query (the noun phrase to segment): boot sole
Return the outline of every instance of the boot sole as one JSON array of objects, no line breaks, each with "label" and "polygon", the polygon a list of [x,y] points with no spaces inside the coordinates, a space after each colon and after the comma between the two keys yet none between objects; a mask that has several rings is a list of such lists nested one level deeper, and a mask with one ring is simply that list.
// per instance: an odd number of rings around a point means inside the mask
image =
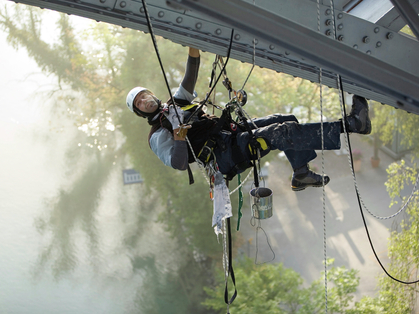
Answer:
[{"label": "boot sole", "polygon": [[[321,187],[323,186],[323,182],[318,183],[320,184],[309,184],[301,186],[295,186],[291,185],[292,190],[295,191],[300,191],[304,190],[308,187],[317,187],[315,188]],[[330,177],[329,179],[326,183],[326,179],[324,185],[326,186],[330,181]]]},{"label": "boot sole", "polygon": [[302,187],[298,187],[292,186],[292,190],[295,191],[300,191],[304,190],[308,187],[314,187],[318,188],[324,186],[322,185],[309,185]]}]

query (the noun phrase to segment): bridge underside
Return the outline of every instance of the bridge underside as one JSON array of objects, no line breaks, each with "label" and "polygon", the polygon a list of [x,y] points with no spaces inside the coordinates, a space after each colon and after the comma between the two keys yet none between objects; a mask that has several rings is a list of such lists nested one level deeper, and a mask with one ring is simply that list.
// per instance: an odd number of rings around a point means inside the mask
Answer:
[{"label": "bridge underside", "polygon": [[[147,6],[155,34],[182,45],[195,47],[202,50],[226,56],[233,28],[234,30],[231,58],[252,64],[254,49],[253,41],[255,38],[255,64],[259,66],[288,74],[315,82],[319,81],[319,69],[322,69],[322,84],[337,88],[336,74],[341,75],[343,88],[346,92],[360,95],[419,115],[419,44],[416,38],[400,33],[400,29],[408,24],[415,35],[419,38],[419,0],[343,0],[335,0],[333,9],[328,1],[294,0],[172,0],[147,0]],[[16,2],[67,13],[143,31],[148,32],[147,24],[141,0],[20,0]]]}]

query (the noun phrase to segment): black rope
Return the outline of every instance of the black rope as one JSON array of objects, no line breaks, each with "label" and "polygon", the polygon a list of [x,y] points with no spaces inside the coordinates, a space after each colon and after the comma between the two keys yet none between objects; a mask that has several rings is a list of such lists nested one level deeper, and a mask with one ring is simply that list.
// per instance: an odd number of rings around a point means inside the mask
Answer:
[{"label": "black rope", "polygon": [[[419,279],[414,281],[404,281],[396,278],[389,273],[384,266],[378,256],[374,247],[369,231],[363,211],[359,193],[357,189],[355,189],[357,197],[359,207],[362,219],[369,242],[374,255],[377,261],[387,276],[393,280],[402,284],[408,285],[418,283]],[[344,115],[346,117],[345,103],[343,95],[343,90],[342,81],[340,75],[338,75],[339,83],[340,81],[340,87],[339,85],[341,96],[343,101],[343,105]],[[351,145],[350,140],[348,135],[348,144],[350,155],[352,167],[353,170],[353,159]],[[343,123],[345,123],[344,120]],[[354,175],[355,177],[355,172]]]},{"label": "black rope", "polygon": [[209,98],[211,94],[215,88],[221,76],[225,70],[226,67],[230,57],[230,54],[232,46],[234,31],[234,29],[232,29],[231,35],[230,42],[227,54],[227,58],[223,68],[221,72],[217,78],[209,93],[207,93],[207,95],[204,101],[200,103],[200,106],[191,114],[186,122],[186,124],[190,121],[193,116],[205,105]]},{"label": "black rope", "polygon": [[148,12],[147,6],[145,0],[142,0],[145,16],[147,21],[147,25],[150,33],[155,50],[161,69],[170,97],[171,101],[174,106],[175,113],[180,123],[181,123],[179,114],[178,114],[170,87],[164,69],[158,49],[157,43],[155,38],[154,33],[151,22]]},{"label": "black rope", "polygon": [[233,283],[235,291],[234,292],[231,298],[229,300],[228,293],[228,285],[226,280],[226,283],[224,296],[224,300],[227,305],[231,305],[236,298],[237,296],[237,291],[235,277],[234,271],[232,263],[233,263],[232,256],[232,242],[231,227],[230,218],[226,218],[227,223],[228,241],[228,274],[232,275],[231,276],[231,279]]}]

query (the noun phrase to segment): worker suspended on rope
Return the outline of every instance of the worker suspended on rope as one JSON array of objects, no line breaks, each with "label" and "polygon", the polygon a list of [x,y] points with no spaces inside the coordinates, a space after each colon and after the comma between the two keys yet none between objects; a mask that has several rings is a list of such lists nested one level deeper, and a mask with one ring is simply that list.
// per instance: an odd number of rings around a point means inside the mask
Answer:
[{"label": "worker suspended on rope", "polygon": [[[315,150],[322,150],[321,129],[321,123],[300,124],[294,115],[273,114],[263,118],[254,119],[246,126],[252,129],[249,133],[242,123],[236,123],[228,119],[228,113],[220,118],[208,115],[201,110],[195,113],[196,107],[191,109],[187,106],[198,96],[194,89],[198,75],[200,60],[199,50],[189,47],[189,54],[186,65],[186,71],[178,89],[173,96],[174,104],[162,103],[151,91],[144,87],[135,87],[128,93],[126,101],[128,108],[137,115],[147,119],[151,127],[149,135],[149,143],[152,150],[165,165],[180,170],[188,169],[188,163],[194,162],[196,157],[205,163],[215,159],[217,165],[220,172],[230,178],[248,168],[252,167],[252,160],[257,159],[252,148],[257,144],[261,158],[272,150],[280,150],[284,152],[294,171],[291,184],[294,191],[299,191],[311,186],[318,187],[323,185],[322,176],[311,171],[308,163],[317,157]],[[354,96],[351,113],[345,117],[346,132],[368,134],[372,131],[367,101],[362,97]],[[344,130],[342,120],[323,123],[324,145],[324,150],[335,150],[340,149],[340,135]],[[187,132],[187,138],[191,145],[186,142],[186,134],[179,133],[180,128]],[[329,183],[330,178],[325,174],[324,184]],[[181,125],[185,121],[189,121],[188,126]]]}]

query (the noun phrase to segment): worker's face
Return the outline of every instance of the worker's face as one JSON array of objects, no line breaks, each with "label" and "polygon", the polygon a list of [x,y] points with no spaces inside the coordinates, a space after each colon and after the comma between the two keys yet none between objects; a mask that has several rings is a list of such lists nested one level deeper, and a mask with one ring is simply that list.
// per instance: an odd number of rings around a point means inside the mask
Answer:
[{"label": "worker's face", "polygon": [[141,92],[135,97],[134,102],[134,106],[142,112],[148,113],[152,113],[158,108],[158,104],[154,97],[152,93],[148,91],[144,91],[142,92]]}]

